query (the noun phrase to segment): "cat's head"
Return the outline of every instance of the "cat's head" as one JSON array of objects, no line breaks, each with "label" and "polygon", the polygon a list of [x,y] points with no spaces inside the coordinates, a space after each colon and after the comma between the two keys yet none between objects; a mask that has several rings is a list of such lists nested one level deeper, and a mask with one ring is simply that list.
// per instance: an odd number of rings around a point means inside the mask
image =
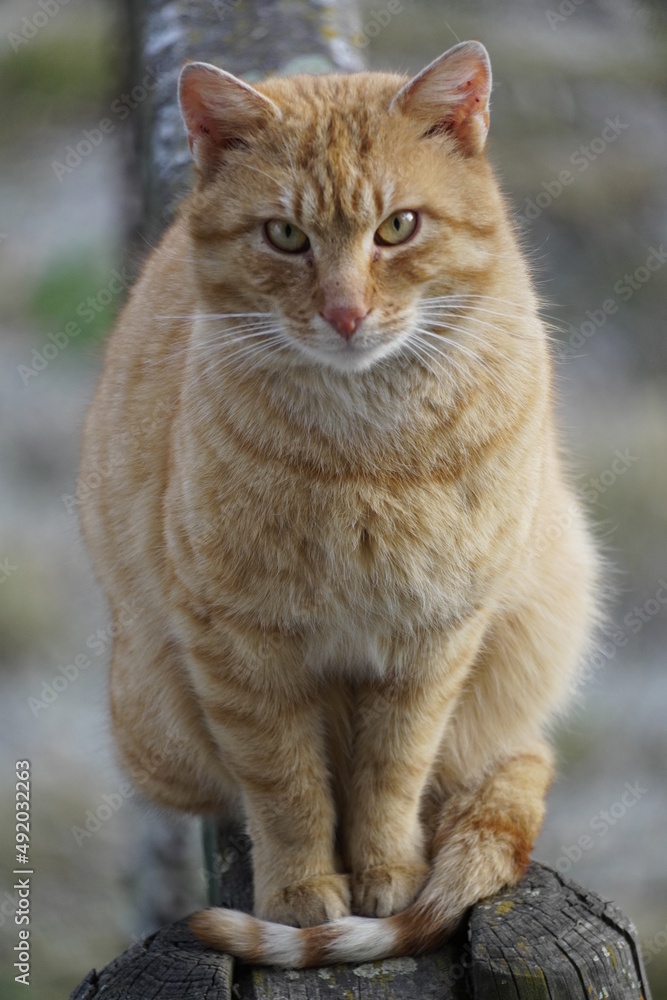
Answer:
[{"label": "cat's head", "polygon": [[208,64],[190,63],[183,69],[179,83],[180,104],[199,178],[186,210],[203,310],[250,343],[262,338],[339,371],[361,371],[412,343],[426,325],[433,335],[434,303],[448,296],[458,309],[487,287],[506,239],[503,206],[485,156],[491,74],[487,52],[479,42],[465,42],[448,51],[411,80],[385,73],[271,78],[255,88]]}]

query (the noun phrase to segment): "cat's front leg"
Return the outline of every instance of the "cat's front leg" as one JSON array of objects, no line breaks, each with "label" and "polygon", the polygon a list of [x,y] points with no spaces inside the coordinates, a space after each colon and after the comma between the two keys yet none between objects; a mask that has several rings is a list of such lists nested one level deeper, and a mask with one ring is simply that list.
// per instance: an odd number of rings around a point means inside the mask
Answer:
[{"label": "cat's front leg", "polygon": [[335,852],[335,810],[328,776],[321,705],[306,684],[300,684],[289,663],[272,662],[259,668],[257,663],[230,663],[231,657],[205,657],[201,652],[193,657],[193,670],[208,728],[216,742],[221,757],[241,788],[253,849],[255,914],[265,919],[300,926],[311,926],[350,914],[349,878],[337,871]]},{"label": "cat's front leg", "polygon": [[261,805],[259,809],[249,809],[249,829],[253,844],[255,914],[263,919],[300,927],[310,927],[349,915],[351,911],[350,877],[334,871],[334,863],[326,851],[318,857],[313,850],[303,851],[303,839],[314,834],[296,813],[289,818],[294,820],[293,831],[300,830],[298,844],[293,838],[275,837],[274,832],[257,822],[259,816],[265,817],[266,811]]},{"label": "cat's front leg", "polygon": [[352,873],[353,911],[361,915],[384,917],[403,910],[414,900],[426,882],[429,872],[424,832],[419,816],[422,795],[448,720],[454,708],[469,666],[477,649],[482,629],[477,625],[454,640],[429,663],[416,662],[411,675],[395,676],[392,683],[368,685],[360,689],[357,704],[353,767],[344,827],[345,857]]}]

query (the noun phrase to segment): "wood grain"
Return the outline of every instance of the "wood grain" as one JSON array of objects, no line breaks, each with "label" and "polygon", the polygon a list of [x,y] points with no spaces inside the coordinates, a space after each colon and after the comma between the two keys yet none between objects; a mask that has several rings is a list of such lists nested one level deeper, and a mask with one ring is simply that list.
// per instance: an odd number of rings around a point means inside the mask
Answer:
[{"label": "wood grain", "polygon": [[[617,908],[546,867],[533,862],[521,884],[473,907],[467,924],[443,950],[427,955],[298,971],[246,966],[200,944],[182,922],[164,929],[123,954],[100,973],[92,972],[71,995],[71,1000],[201,1000],[328,1000],[342,998],[365,1000],[605,1000],[651,1000],[633,926]],[[248,901],[248,885],[240,874],[248,864],[244,856],[225,891],[226,903],[239,906],[238,891]]]}]

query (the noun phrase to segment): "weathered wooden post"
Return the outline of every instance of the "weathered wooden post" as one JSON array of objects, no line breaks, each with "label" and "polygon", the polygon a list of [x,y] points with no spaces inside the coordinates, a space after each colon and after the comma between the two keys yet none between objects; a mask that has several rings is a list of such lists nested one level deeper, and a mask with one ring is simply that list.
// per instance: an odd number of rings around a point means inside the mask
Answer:
[{"label": "weathered wooden post", "polygon": [[[172,924],[119,957],[100,973],[92,971],[73,993],[70,1000],[147,1000],[238,1000],[268,998],[276,1000],[361,996],[376,1000],[557,1000],[651,1000],[633,926],[615,907],[542,865],[532,864],[519,886],[476,905],[458,936],[438,952],[423,956],[299,971],[244,966],[228,956],[207,949],[191,935],[184,923]],[[241,878],[240,894],[236,895],[233,885],[225,893],[233,904],[241,906],[248,887]]]},{"label": "weathered wooden post", "polygon": [[[456,937],[437,953],[364,964],[295,971],[250,967],[209,949],[193,937],[184,922],[172,924],[130,949],[99,973],[93,969],[71,995],[71,1000],[241,1000],[245,998],[308,998],[352,996],[452,1000],[585,1000],[651,1000],[633,926],[616,908],[546,867],[532,863],[520,885],[474,907]],[[353,0],[128,0],[132,35],[134,72],[139,80],[149,69],[159,83],[140,111],[144,213],[142,231],[152,242],[170,220],[173,208],[186,186],[191,162],[176,100],[176,78],[185,59],[210,61],[250,81],[271,73],[352,71],[364,67],[353,43],[358,24]],[[208,828],[207,867],[213,903],[250,911],[252,904],[251,844],[244,833],[221,824],[217,831]]]}]

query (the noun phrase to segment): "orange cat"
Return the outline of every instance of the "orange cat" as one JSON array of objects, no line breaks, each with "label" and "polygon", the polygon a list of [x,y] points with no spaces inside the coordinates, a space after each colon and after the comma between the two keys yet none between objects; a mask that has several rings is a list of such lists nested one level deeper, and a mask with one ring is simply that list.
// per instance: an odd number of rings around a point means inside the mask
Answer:
[{"label": "orange cat", "polygon": [[117,453],[114,468],[82,506],[83,529],[114,616],[132,598],[143,608],[140,627],[119,631],[111,664],[111,717],[121,761],[130,771],[158,758],[142,786],[157,803],[198,814],[242,814],[253,841],[256,917],[212,908],[190,922],[203,940],[249,960],[297,966],[414,953],[442,942],[472,903],[521,877],[541,823],[553,762],[543,733],[565,702],[595,614],[596,558],[572,493],[564,482],[554,427],[550,357],[531,282],[485,153],[491,73],[484,46],[470,41],[452,49],[411,80],[384,73],[270,79],[254,88],[209,65],[192,63],[180,75],[180,102],[198,172],[196,186],[139,279],[108,347],[103,375],[85,427],[82,472],[86,482]]}]

